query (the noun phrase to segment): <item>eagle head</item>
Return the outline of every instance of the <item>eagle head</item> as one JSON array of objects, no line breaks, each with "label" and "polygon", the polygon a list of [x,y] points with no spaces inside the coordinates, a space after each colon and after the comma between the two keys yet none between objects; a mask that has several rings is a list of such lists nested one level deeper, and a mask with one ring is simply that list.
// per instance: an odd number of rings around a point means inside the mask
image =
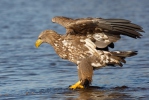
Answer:
[{"label": "eagle head", "polygon": [[52,45],[53,43],[53,42],[57,36],[58,35],[57,32],[56,32],[52,30],[45,30],[43,31],[42,31],[38,37],[38,38],[35,43],[35,45],[37,48],[43,43],[48,43]]}]

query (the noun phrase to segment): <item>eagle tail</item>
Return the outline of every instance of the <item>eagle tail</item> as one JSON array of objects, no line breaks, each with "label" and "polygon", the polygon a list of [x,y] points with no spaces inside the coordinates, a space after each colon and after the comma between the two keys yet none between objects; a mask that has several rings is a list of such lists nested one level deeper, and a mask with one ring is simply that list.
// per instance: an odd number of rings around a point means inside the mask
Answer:
[{"label": "eagle tail", "polygon": [[112,62],[110,62],[106,65],[113,66],[118,65],[122,67],[124,65],[121,63],[126,63],[125,58],[128,57],[134,56],[137,55],[137,51],[111,51],[110,53],[112,54],[111,59],[115,59],[110,61]]},{"label": "eagle tail", "polygon": [[109,52],[118,57],[120,57],[124,58],[133,56],[137,55],[138,52],[136,51],[111,51],[113,52]]}]

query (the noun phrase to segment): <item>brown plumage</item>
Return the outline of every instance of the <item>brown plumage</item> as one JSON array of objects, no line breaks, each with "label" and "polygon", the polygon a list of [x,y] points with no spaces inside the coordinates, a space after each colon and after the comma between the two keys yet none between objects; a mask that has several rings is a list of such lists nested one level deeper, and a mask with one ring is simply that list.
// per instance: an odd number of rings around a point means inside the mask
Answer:
[{"label": "brown plumage", "polygon": [[139,26],[130,22],[130,21],[123,19],[112,19],[92,18],[87,18],[73,19],[65,17],[60,16],[62,17],[57,16],[52,19],[52,22],[55,22],[61,25],[66,28],[66,35],[61,35],[56,32],[52,30],[46,30],[42,32],[39,36],[37,41],[36,42],[36,47],[37,47],[42,43],[47,43],[51,45],[59,56],[64,59],[66,59],[76,64],[78,69],[79,82],[77,82],[74,86],[73,84],[70,88],[74,89],[79,88],[84,88],[84,86],[89,86],[89,84],[91,84],[93,72],[93,70],[110,65],[114,66],[118,65],[120,66],[124,65],[121,63],[126,63],[125,58],[128,57],[136,55],[138,53],[135,51],[111,51],[113,52],[108,51],[108,47],[114,48],[114,42],[115,42],[120,39],[120,35],[125,35],[134,38],[140,38],[142,35],[138,32],[143,32],[142,28]]}]

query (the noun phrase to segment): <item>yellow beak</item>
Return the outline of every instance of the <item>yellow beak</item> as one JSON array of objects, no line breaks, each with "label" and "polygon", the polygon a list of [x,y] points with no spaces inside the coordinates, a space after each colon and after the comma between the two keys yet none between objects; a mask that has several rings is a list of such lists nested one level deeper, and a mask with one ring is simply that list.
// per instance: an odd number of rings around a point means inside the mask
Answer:
[{"label": "yellow beak", "polygon": [[36,48],[37,48],[44,42],[40,39],[37,39],[35,43]]}]

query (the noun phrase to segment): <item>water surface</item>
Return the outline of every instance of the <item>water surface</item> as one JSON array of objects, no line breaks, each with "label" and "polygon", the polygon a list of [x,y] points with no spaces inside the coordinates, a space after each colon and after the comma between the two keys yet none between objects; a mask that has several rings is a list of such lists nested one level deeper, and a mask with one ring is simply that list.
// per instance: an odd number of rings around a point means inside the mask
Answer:
[{"label": "water surface", "polygon": [[[149,17],[149,0],[127,0],[123,1],[117,0],[112,1],[108,0],[76,0],[70,1],[62,0],[60,1],[52,0],[2,0],[0,2],[0,54],[0,99],[5,100],[45,100],[53,99],[65,100],[69,100],[74,99],[81,100],[92,99],[90,100],[119,99],[125,99],[129,100],[138,99],[146,100],[149,96],[149,53],[149,33],[148,35],[149,27],[148,19]],[[114,18],[124,18],[130,20],[135,23],[141,25],[144,29],[145,33],[142,33],[143,35],[141,39],[134,39],[123,37],[120,41],[116,43],[116,46],[114,50],[138,50],[138,55],[127,59],[127,63],[122,68],[116,67],[109,67],[103,68],[94,72],[94,76],[92,85],[89,89],[77,90],[69,90],[68,86],[75,83],[78,79],[76,66],[70,62],[60,59],[55,53],[52,47],[47,44],[41,45],[39,49],[35,49],[34,43],[38,36],[40,32],[46,29],[52,29],[60,33],[65,33],[65,29],[59,25],[51,23],[51,18],[58,15],[61,16],[65,16],[74,18],[85,17],[91,17]]]}]

